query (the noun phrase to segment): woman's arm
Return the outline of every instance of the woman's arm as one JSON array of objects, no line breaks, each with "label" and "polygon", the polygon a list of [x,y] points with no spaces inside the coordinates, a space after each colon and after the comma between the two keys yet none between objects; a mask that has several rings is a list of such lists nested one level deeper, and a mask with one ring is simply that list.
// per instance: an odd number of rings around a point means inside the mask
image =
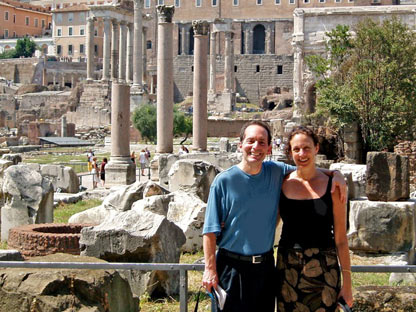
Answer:
[{"label": "woman's arm", "polygon": [[352,290],[352,277],[350,260],[348,242],[346,232],[346,213],[345,204],[341,202],[338,189],[332,194],[333,207],[335,241],[337,252],[338,257],[341,268],[342,278],[343,276],[343,282],[339,297],[343,297],[348,305],[351,307],[353,303]]}]

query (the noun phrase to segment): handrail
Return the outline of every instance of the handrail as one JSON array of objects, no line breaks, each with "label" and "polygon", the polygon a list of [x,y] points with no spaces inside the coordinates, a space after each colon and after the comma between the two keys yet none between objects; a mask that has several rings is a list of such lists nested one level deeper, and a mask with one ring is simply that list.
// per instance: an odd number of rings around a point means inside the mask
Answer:
[{"label": "handrail", "polygon": [[[188,277],[187,272],[191,270],[194,271],[204,271],[204,264],[189,264],[167,263],[110,263],[58,262],[35,262],[13,261],[0,261],[0,267],[9,268],[47,268],[70,269],[92,269],[101,270],[105,269],[126,270],[135,270],[150,271],[154,270],[171,271],[180,271],[180,312],[187,312],[188,310],[187,304],[188,298]],[[384,272],[407,273],[416,273],[416,265],[401,265],[403,266],[394,265],[390,266],[386,265],[354,265],[350,267],[352,272],[373,272],[380,273]]]}]

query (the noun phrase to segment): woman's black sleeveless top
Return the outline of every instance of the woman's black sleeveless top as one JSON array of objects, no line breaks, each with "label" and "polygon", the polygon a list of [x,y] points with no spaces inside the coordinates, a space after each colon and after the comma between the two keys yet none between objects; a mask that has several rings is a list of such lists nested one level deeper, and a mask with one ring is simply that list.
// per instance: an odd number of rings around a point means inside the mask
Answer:
[{"label": "woman's black sleeveless top", "polygon": [[287,198],[281,191],[280,203],[279,207],[280,211],[280,216],[283,221],[283,227],[279,247],[290,248],[297,247],[304,248],[331,248],[335,247],[332,197],[330,192],[331,188],[332,179],[330,176],[325,194],[321,198],[301,200]]}]

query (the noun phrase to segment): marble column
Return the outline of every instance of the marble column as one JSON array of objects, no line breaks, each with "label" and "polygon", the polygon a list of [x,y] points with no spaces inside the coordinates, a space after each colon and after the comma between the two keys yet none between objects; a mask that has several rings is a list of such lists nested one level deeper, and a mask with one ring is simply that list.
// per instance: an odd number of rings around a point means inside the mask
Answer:
[{"label": "marble column", "polygon": [[185,25],[181,25],[181,55],[185,55],[187,54],[186,47],[186,42],[187,38],[186,33],[186,27]]},{"label": "marble column", "polygon": [[173,147],[173,77],[173,28],[172,19],[174,12],[174,6],[157,6],[158,16],[158,38],[157,61],[157,145],[156,152],[161,153],[173,153]]},{"label": "marble column", "polygon": [[103,45],[103,72],[102,81],[106,81],[110,80],[110,70],[111,48],[111,32],[110,23],[111,19],[105,16],[104,20],[104,24]]},{"label": "marble column", "polygon": [[118,83],[113,81],[112,85],[111,110],[111,151],[110,160],[106,167],[106,185],[107,187],[115,185],[126,185],[134,183],[136,179],[135,172],[135,167],[130,158],[130,85],[123,83]]},{"label": "marble column", "polygon": [[252,54],[252,52],[250,48],[251,39],[250,36],[250,32],[251,32],[249,27],[247,25],[244,31],[244,43],[245,49],[244,54]]},{"label": "marble column", "polygon": [[61,87],[64,88],[65,88],[65,74],[63,74],[61,75],[62,81],[61,79],[62,83],[61,81]]},{"label": "marble column", "polygon": [[143,39],[142,41],[143,33],[142,35],[143,21],[142,11],[143,9],[143,0],[134,0],[134,29],[133,52],[133,87],[141,91],[142,89],[142,56],[143,50],[142,52]]},{"label": "marble column", "polygon": [[303,80],[303,56],[304,34],[304,10],[294,10],[294,31],[292,37],[292,44],[294,52],[293,80],[293,90],[294,102],[293,117],[299,124],[302,118],[304,109]]},{"label": "marble column", "polygon": [[71,88],[72,90],[75,86],[75,82],[74,75],[71,75]]},{"label": "marble column", "polygon": [[131,83],[133,80],[133,42],[134,38],[133,33],[134,35],[133,28],[133,24],[128,22],[127,27],[127,48],[126,69],[126,78],[127,82]]},{"label": "marble column", "polygon": [[47,59],[46,54],[43,58],[43,62],[42,77],[42,85],[44,86],[48,86],[47,69]]},{"label": "marble column", "polygon": [[94,25],[95,17],[89,17],[87,20],[86,46],[87,52],[87,81],[91,81],[93,80],[94,68]]},{"label": "marble column", "polygon": [[142,68],[142,80],[143,88],[146,89],[147,89],[147,46],[146,42],[147,34],[147,27],[143,27],[142,40],[142,63],[143,67]]},{"label": "marble column", "polygon": [[192,23],[194,34],[194,66],[193,89],[193,150],[198,151],[207,151],[207,65],[208,43],[208,39],[209,23],[206,21],[201,21],[199,20]]},{"label": "marble column", "polygon": [[111,44],[112,42],[111,51],[111,78],[113,82],[117,82],[118,76],[118,57],[119,47],[118,43],[119,39],[119,27],[117,20],[113,19],[112,22],[112,35]]},{"label": "marble column", "polygon": [[232,71],[232,46],[231,48],[232,42],[232,33],[228,31],[229,32],[225,32],[225,46],[224,77],[224,93],[231,93],[232,91],[232,83],[231,79],[232,79],[231,75]]},{"label": "marble column", "polygon": [[216,92],[216,40],[217,32],[211,32],[210,37],[210,72],[209,89],[209,93],[211,94],[215,94]]},{"label": "marble column", "polygon": [[119,66],[118,77],[120,82],[125,82],[126,80],[126,66],[127,46],[127,26],[125,21],[121,21],[120,23],[120,27],[119,48]]},{"label": "marble column", "polygon": [[56,73],[53,73],[53,84],[55,87],[56,81]]}]

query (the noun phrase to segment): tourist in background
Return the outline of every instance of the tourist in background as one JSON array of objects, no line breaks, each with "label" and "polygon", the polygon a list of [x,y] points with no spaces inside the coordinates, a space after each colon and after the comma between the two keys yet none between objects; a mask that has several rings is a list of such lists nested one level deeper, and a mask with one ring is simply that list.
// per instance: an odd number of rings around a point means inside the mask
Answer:
[{"label": "tourist in background", "polygon": [[93,156],[91,165],[92,167],[91,173],[93,178],[93,188],[94,190],[97,186],[99,181],[99,172],[97,162],[97,157]]},{"label": "tourist in background", "polygon": [[139,159],[141,171],[141,175],[143,176],[145,175],[144,172],[145,169],[147,164],[147,154],[145,150],[146,149],[142,149],[139,155]]},{"label": "tourist in background", "polygon": [[102,185],[104,188],[105,184],[105,168],[107,164],[107,158],[104,157],[102,163],[101,161],[100,170],[100,178],[102,182]]},{"label": "tourist in background", "polygon": [[94,154],[92,150],[90,150],[87,154],[87,160],[88,168],[88,172],[91,172],[92,168],[92,163]]},{"label": "tourist in background", "polygon": [[180,155],[189,153],[189,150],[185,147],[187,146],[181,145],[178,153]]},{"label": "tourist in background", "polygon": [[[332,177],[326,175],[315,167],[315,158],[319,150],[318,138],[313,131],[305,127],[297,127],[292,130],[288,140],[287,152],[296,165],[296,170],[292,172],[284,179],[280,197],[279,214],[283,221],[282,233],[278,248],[277,261],[277,311],[292,311],[296,310],[309,311],[336,311],[339,300],[342,296],[348,305],[352,306],[353,300],[352,295],[351,272],[348,243],[346,232],[346,211],[345,204],[341,202],[338,188],[331,195]],[[342,273],[342,287],[341,284],[341,271]]]},{"label": "tourist in background", "polygon": [[133,150],[131,153],[131,160],[135,165],[136,163],[136,158],[135,153]]}]

